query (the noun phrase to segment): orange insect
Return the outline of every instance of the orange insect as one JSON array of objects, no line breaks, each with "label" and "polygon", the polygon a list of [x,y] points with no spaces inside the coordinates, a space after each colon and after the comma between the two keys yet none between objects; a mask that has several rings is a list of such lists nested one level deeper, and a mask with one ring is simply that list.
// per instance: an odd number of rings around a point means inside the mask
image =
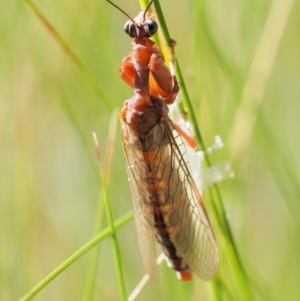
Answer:
[{"label": "orange insect", "polygon": [[135,218],[143,264],[150,277],[155,273],[155,240],[159,243],[169,266],[177,271],[177,275],[180,280],[187,281],[192,278],[192,271],[201,278],[205,280],[210,279],[216,273],[219,262],[218,248],[200,195],[189,170],[187,155],[182,138],[169,117],[167,104],[171,104],[175,99],[179,89],[175,74],[171,73],[164,62],[164,57],[154,42],[148,39],[157,32],[158,27],[154,19],[154,15],[148,12],[152,0],[145,11],[140,12],[137,17],[128,21],[124,27],[125,31],[129,36],[134,38],[130,54],[123,59],[120,69],[121,78],[134,89],[134,95],[126,101],[120,115],[124,145],[124,149],[131,192],[135,214]]}]

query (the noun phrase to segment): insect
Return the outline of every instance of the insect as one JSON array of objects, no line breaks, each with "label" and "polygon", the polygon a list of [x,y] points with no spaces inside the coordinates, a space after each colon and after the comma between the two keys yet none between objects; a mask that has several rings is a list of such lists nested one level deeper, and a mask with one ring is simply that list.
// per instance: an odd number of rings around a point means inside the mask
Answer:
[{"label": "insect", "polygon": [[135,215],[135,219],[141,253],[146,272],[152,277],[155,273],[155,240],[158,242],[165,256],[168,266],[175,270],[179,279],[186,282],[192,278],[192,271],[202,279],[207,280],[214,276],[218,267],[219,261],[218,249],[215,240],[203,203],[189,170],[188,161],[183,140],[168,115],[168,109],[167,105],[173,103],[179,90],[175,74],[169,70],[165,64],[164,57],[150,37],[157,32],[158,26],[154,19],[154,15],[148,12],[152,0],[146,9],[133,18],[127,21],[124,27],[126,33],[133,38],[132,48],[129,55],[124,58],[121,64],[120,71],[121,78],[133,88],[134,94],[131,98],[125,101],[120,116],[128,176]]}]

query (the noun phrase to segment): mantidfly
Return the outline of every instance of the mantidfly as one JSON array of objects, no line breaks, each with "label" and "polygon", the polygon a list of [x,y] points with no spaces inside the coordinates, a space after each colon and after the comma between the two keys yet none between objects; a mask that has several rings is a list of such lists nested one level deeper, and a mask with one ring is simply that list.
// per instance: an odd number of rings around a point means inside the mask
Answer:
[{"label": "mantidfly", "polygon": [[[134,38],[130,54],[123,59],[120,69],[121,78],[134,89],[134,96],[124,102],[124,106],[120,114],[127,170],[135,214],[135,219],[141,254],[146,271],[151,278],[155,273],[155,240],[159,243],[169,267],[177,271],[178,278],[183,281],[189,281],[192,277],[192,271],[202,279],[207,280],[215,276],[219,263],[219,253],[211,227],[201,198],[189,169],[187,156],[183,140],[177,129],[168,115],[168,109],[167,105],[173,103],[179,90],[172,60],[170,71],[165,64],[164,56],[158,49],[157,45],[149,38],[157,32],[158,26],[154,19],[154,15],[148,12],[153,0],[151,0],[145,11],[140,12],[137,17],[132,18],[110,1],[107,0],[130,18],[125,24],[124,29],[129,36]],[[173,51],[174,43],[171,43],[169,50]]]}]

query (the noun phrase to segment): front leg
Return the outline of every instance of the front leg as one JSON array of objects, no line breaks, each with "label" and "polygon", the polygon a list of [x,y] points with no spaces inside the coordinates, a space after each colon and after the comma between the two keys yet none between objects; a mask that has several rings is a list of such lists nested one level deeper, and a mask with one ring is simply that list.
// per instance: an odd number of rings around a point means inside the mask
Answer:
[{"label": "front leg", "polygon": [[122,61],[119,71],[121,77],[127,84],[133,88],[134,87],[135,79],[135,71],[134,66],[131,55],[127,55]]},{"label": "front leg", "polygon": [[130,54],[125,57],[122,61],[119,71],[121,78],[129,85],[133,88],[135,87],[136,76],[136,72],[141,69],[146,68],[148,68],[148,65],[151,57],[154,51],[153,49],[142,44],[135,44],[132,48]]},{"label": "front leg", "polygon": [[170,64],[170,71],[165,64],[165,62],[163,54],[157,51],[152,54],[149,65],[148,66],[150,70],[150,94],[158,96],[165,98],[167,104],[173,103],[178,93],[179,89],[178,82],[175,73],[173,60],[175,41],[171,41],[170,52],[171,57]]}]

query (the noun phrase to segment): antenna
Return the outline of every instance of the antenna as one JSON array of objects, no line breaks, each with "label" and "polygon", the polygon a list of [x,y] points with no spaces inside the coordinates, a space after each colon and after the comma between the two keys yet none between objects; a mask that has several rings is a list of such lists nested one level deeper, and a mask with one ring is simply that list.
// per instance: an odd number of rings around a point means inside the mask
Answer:
[{"label": "antenna", "polygon": [[[131,16],[130,16],[123,10],[111,1],[109,0],[105,0],[108,2],[124,14],[135,24],[136,23]],[[153,0],[149,3],[151,4]],[[147,8],[148,10],[148,7]]]},{"label": "antenna", "polygon": [[152,4],[154,0],[151,0],[145,10],[143,16],[143,22],[145,20],[146,14]]}]

